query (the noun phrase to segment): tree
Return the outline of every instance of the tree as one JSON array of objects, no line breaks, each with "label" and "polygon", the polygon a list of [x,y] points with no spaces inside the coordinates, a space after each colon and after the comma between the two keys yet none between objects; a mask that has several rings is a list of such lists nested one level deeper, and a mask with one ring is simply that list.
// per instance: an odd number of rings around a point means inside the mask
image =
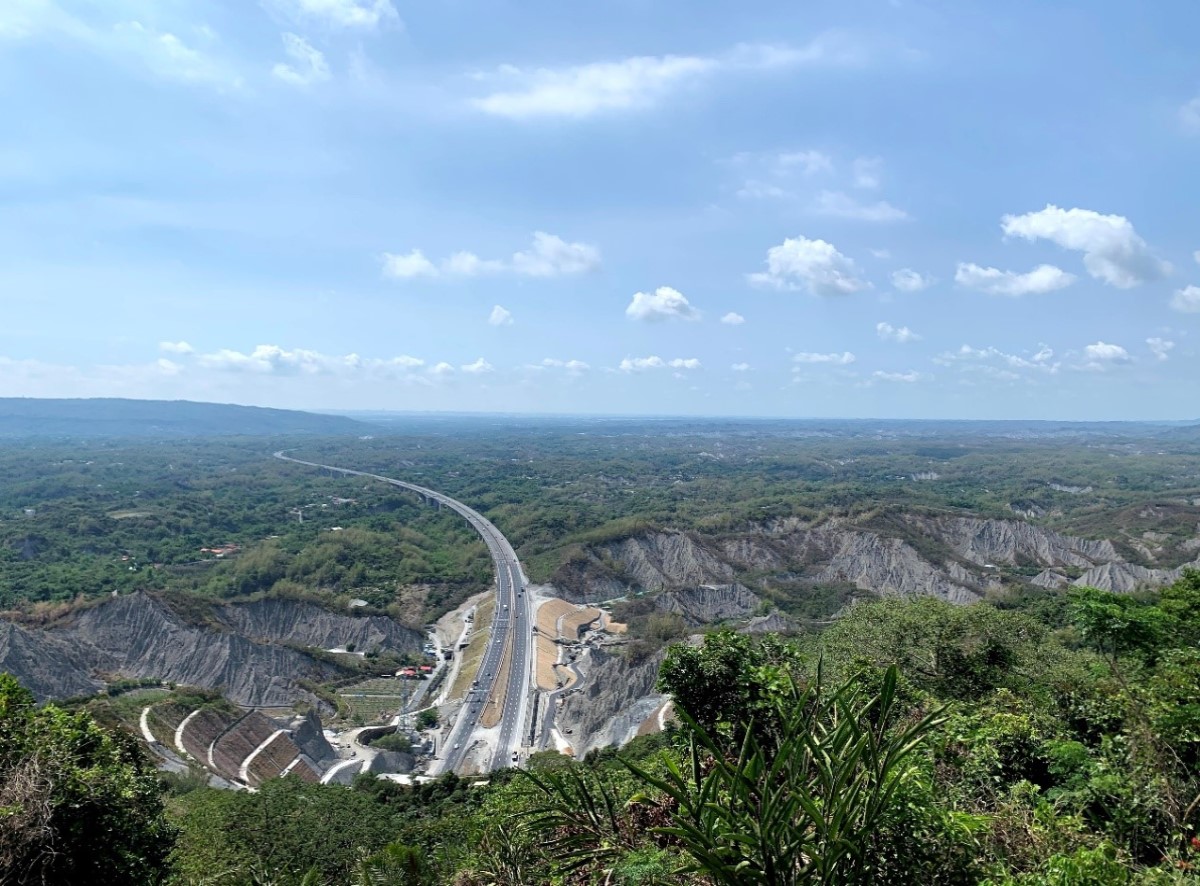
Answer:
[{"label": "tree", "polygon": [[0,882],[17,884],[68,883],[156,883],[162,881],[175,833],[165,820],[154,769],[145,760],[132,738],[103,729],[86,713],[68,713],[54,706],[37,707],[31,694],[10,675],[0,673]]}]

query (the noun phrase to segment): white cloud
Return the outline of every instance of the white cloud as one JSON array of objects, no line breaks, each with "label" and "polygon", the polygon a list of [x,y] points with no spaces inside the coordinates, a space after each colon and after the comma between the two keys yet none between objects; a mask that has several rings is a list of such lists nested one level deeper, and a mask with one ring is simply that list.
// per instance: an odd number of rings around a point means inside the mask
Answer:
[{"label": "white cloud", "polygon": [[415,249],[404,255],[389,253],[383,253],[383,276],[393,279],[409,279],[419,277],[437,277],[439,272],[435,265],[427,259],[419,249]]},{"label": "white cloud", "polygon": [[652,293],[636,292],[625,312],[630,319],[645,321],[657,321],[669,319],[680,319],[693,320],[699,318],[699,312],[692,306],[684,295],[673,288],[664,286],[658,288]]},{"label": "white cloud", "polygon": [[957,351],[944,353],[935,358],[933,362],[944,366],[959,365],[972,368],[998,378],[1009,380],[1020,378],[1019,371],[1025,371],[1031,373],[1055,375],[1061,369],[1062,363],[1053,360],[1055,352],[1043,343],[1032,356],[1027,357],[1004,352],[994,347],[977,348],[964,344]]},{"label": "white cloud", "polygon": [[881,322],[876,324],[876,330],[880,339],[887,341],[893,341],[902,344],[920,340],[922,337],[914,332],[906,326],[894,327],[889,323],[885,322]]},{"label": "white cloud", "polygon": [[773,165],[776,172],[782,174],[797,168],[806,176],[812,176],[822,173],[831,173],[834,169],[832,160],[828,155],[816,150],[804,150],[806,151],[783,152],[777,155],[774,159]]},{"label": "white cloud", "polygon": [[1165,361],[1169,359],[1169,353],[1175,346],[1175,342],[1158,337],[1146,338],[1146,344],[1154,355],[1159,361]]},{"label": "white cloud", "polygon": [[393,279],[409,279],[419,277],[472,277],[493,274],[510,273],[520,276],[543,278],[588,272],[600,266],[600,251],[592,245],[579,242],[568,242],[555,235],[537,230],[529,250],[515,252],[509,260],[483,259],[469,251],[458,251],[436,265],[418,248],[406,254],[383,253],[383,275]]},{"label": "white cloud", "polygon": [[973,263],[959,263],[954,280],[961,285],[995,295],[1017,297],[1029,294],[1044,293],[1064,288],[1075,281],[1075,276],[1054,266],[1042,264],[1026,274],[982,267]]},{"label": "white cloud", "polygon": [[856,63],[861,57],[860,50],[834,35],[827,35],[803,47],[742,44],[723,54],[712,56],[678,55],[644,56],[558,68],[522,68],[507,64],[494,72],[477,75],[478,80],[498,83],[495,91],[470,101],[473,106],[484,113],[520,120],[542,117],[563,117],[582,118],[599,113],[642,109],[652,106],[671,92],[719,71],[767,70],[804,65]]},{"label": "white cloud", "polygon": [[1084,348],[1083,353],[1085,361],[1082,368],[1093,370],[1103,370],[1115,365],[1127,364],[1134,360],[1122,346],[1099,341]]},{"label": "white cloud", "polygon": [[731,370],[735,372],[745,372],[750,370],[751,368],[750,364],[743,362],[735,363],[730,366]]},{"label": "white cloud", "polygon": [[289,32],[282,35],[285,52],[291,60],[290,64],[281,62],[273,66],[272,75],[279,80],[294,85],[305,86],[331,79],[330,70],[323,54],[300,36]]},{"label": "white cloud", "polygon": [[817,197],[812,209],[819,214],[862,221],[882,223],[901,221],[911,218],[907,212],[884,201],[867,204],[860,203],[852,197],[841,192],[822,191]]},{"label": "white cloud", "polygon": [[[53,0],[4,0],[0,5],[0,39],[32,39],[45,36],[68,40],[118,63],[134,62],[143,70],[160,79],[225,90],[235,90],[241,88],[242,80],[233,67],[223,60],[190,46],[174,33],[149,27],[138,21],[119,21],[111,25],[92,24],[65,11]],[[94,4],[97,9],[104,9],[103,4]]]},{"label": "white cloud", "polygon": [[172,342],[168,341],[162,341],[158,346],[161,351],[165,353],[180,355],[189,355],[194,353],[194,347],[185,341]]},{"label": "white cloud", "polygon": [[853,164],[854,185],[858,188],[865,189],[873,189],[879,187],[882,173],[882,158],[857,158]]},{"label": "white cloud", "polygon": [[497,326],[512,325],[514,321],[511,312],[499,305],[495,305],[492,310],[487,321],[490,325]]},{"label": "white cloud", "polygon": [[453,365],[447,362],[442,361],[433,366],[429,370],[430,374],[437,376],[446,376],[454,373],[455,369]]},{"label": "white cloud", "polygon": [[197,360],[201,366],[218,370],[268,375],[354,375],[367,374],[387,377],[408,372],[424,365],[424,360],[406,355],[389,358],[363,358],[356,354],[330,355],[307,349],[287,349],[274,345],[259,345],[248,353],[227,349],[200,355]]},{"label": "white cloud", "polygon": [[1083,253],[1084,266],[1091,276],[1119,288],[1127,288],[1164,277],[1170,270],[1170,265],[1154,256],[1127,218],[1117,215],[1104,215],[1090,210],[1074,208],[1067,210],[1048,204],[1045,209],[1019,216],[1007,215],[1001,220],[1004,234],[1031,240],[1046,239],[1066,249]]},{"label": "white cloud", "polygon": [[894,288],[900,291],[910,293],[921,291],[936,283],[935,279],[908,268],[904,268],[891,273],[891,281]]},{"label": "white cloud", "polygon": [[458,251],[442,261],[440,267],[440,273],[450,276],[472,277],[501,272],[506,269],[504,263],[498,260],[485,260],[468,251]]},{"label": "white cloud", "polygon": [[184,367],[175,362],[165,358],[159,358],[154,365],[165,375],[172,376],[177,375],[183,371]]},{"label": "white cloud", "polygon": [[540,365],[531,367],[537,369],[563,369],[570,374],[579,374],[588,371],[590,368],[586,362],[575,359],[568,360],[564,360],[552,358],[545,358]]},{"label": "white cloud", "polygon": [[317,23],[331,27],[373,29],[382,23],[399,21],[398,15],[390,0],[266,0],[267,6],[293,20]]},{"label": "white cloud", "polygon": [[1170,302],[1170,307],[1174,310],[1185,313],[1200,313],[1200,286],[1189,285],[1176,291]]},{"label": "white cloud", "polygon": [[720,318],[720,323],[727,325],[735,326],[744,324],[745,318],[741,315],[735,312],[729,312]]},{"label": "white cloud", "polygon": [[153,74],[161,78],[196,85],[210,86],[222,89],[238,89],[243,81],[224,63],[188,45],[173,33],[156,31],[136,21],[120,23],[113,29],[111,37],[107,35],[99,37],[101,47],[136,58]]},{"label": "white cloud", "polygon": [[887,382],[910,383],[915,383],[929,378],[925,374],[915,370],[910,370],[905,372],[898,372],[876,371],[872,374],[872,379]]},{"label": "white cloud", "polygon": [[741,186],[736,193],[739,198],[748,199],[783,199],[788,198],[792,195],[786,190],[778,185],[754,179],[749,179]]},{"label": "white cloud", "polygon": [[817,364],[848,365],[856,361],[856,357],[852,352],[829,353],[800,352],[793,355],[793,361],[800,364]]},{"label": "white cloud", "polygon": [[600,252],[593,246],[582,243],[569,243],[557,236],[537,230],[534,235],[533,247],[528,251],[515,253],[510,264],[513,272],[523,276],[546,277],[588,272],[597,268],[600,263]]},{"label": "white cloud", "polygon": [[471,363],[462,365],[460,368],[464,373],[473,374],[480,374],[491,373],[495,368],[481,356],[477,360]]},{"label": "white cloud", "polygon": [[870,288],[870,284],[859,278],[857,268],[853,261],[841,253],[831,244],[823,240],[812,240],[805,237],[786,238],[783,243],[768,249],[766,264],[768,271],[747,275],[750,283],[786,290],[804,289],[815,295],[827,296],[851,294]]},{"label": "white cloud", "polygon": [[1187,131],[1194,132],[1200,132],[1200,97],[1196,97],[1187,102],[1180,107],[1178,113],[1180,122]]},{"label": "white cloud", "polygon": [[621,372],[639,372],[670,368],[678,370],[695,370],[701,368],[701,362],[696,358],[676,358],[668,361],[654,355],[641,358],[624,358],[618,367]]}]

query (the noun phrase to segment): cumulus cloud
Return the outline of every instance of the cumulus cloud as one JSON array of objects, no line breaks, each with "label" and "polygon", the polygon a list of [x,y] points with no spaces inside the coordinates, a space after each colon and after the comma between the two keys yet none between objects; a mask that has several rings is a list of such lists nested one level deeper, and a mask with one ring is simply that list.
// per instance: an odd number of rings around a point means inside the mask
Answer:
[{"label": "cumulus cloud", "polygon": [[514,321],[511,312],[499,305],[495,305],[492,310],[487,321],[490,325],[497,326],[512,325]]},{"label": "cumulus cloud", "polygon": [[1165,361],[1169,359],[1169,353],[1175,346],[1175,342],[1158,337],[1146,338],[1146,344],[1156,358],[1160,361]]},{"label": "cumulus cloud", "polygon": [[891,273],[891,281],[894,288],[900,291],[908,293],[918,292],[927,288],[936,282],[933,278],[908,268],[904,268]]},{"label": "cumulus cloud", "polygon": [[829,353],[799,352],[793,355],[793,362],[800,364],[817,364],[848,365],[856,361],[856,357],[852,352]]},{"label": "cumulus cloud", "polygon": [[854,63],[861,58],[861,50],[836,35],[826,35],[802,47],[750,44],[740,45],[718,56],[686,55],[643,56],[557,68],[524,68],[507,64],[492,72],[475,75],[477,80],[495,85],[492,92],[471,100],[471,106],[485,113],[517,120],[551,117],[585,118],[599,113],[638,110],[651,107],[673,92],[715,74],[794,67]]},{"label": "cumulus cloud", "polygon": [[600,266],[600,254],[597,248],[589,244],[578,242],[568,242],[555,235],[540,231],[534,233],[531,248],[513,254],[509,260],[483,259],[470,251],[458,251],[435,265],[419,248],[405,254],[383,253],[382,260],[384,276],[393,279],[410,279],[420,277],[443,277],[456,278],[508,273],[526,277],[545,278],[588,272]]},{"label": "cumulus cloud", "polygon": [[470,374],[481,374],[490,373],[495,369],[492,365],[482,357],[480,357],[472,363],[462,365],[460,368],[462,372]]},{"label": "cumulus cloud", "polygon": [[1069,286],[1076,278],[1072,275],[1052,265],[1040,265],[1030,272],[1022,273],[982,267],[973,263],[959,263],[954,280],[962,286],[992,294],[1013,297],[1050,292]]},{"label": "cumulus cloud", "polygon": [[1185,313],[1200,313],[1200,286],[1189,285],[1176,291],[1170,302],[1170,306],[1173,310]]},{"label": "cumulus cloud", "polygon": [[735,312],[728,312],[719,319],[722,324],[735,326],[737,325],[741,325],[745,322],[745,318],[741,315]]},{"label": "cumulus cloud", "polygon": [[648,357],[636,358],[624,358],[618,367],[621,372],[640,372],[670,368],[678,370],[695,370],[701,368],[701,361],[696,358],[676,358],[668,360],[653,355]]},{"label": "cumulus cloud", "polygon": [[158,346],[161,351],[165,353],[180,355],[189,355],[193,353],[195,349],[188,342],[184,341],[173,342],[167,341],[162,341]]},{"label": "cumulus cloud", "polygon": [[922,337],[914,332],[906,326],[896,327],[886,322],[880,322],[876,324],[877,335],[881,339],[887,341],[891,341],[902,344],[920,340]]},{"label": "cumulus cloud", "polygon": [[1031,241],[1045,239],[1065,249],[1083,253],[1084,266],[1092,277],[1119,288],[1128,288],[1161,278],[1170,272],[1170,266],[1153,255],[1145,241],[1138,235],[1127,218],[1117,215],[1104,215],[1091,210],[1075,208],[1067,210],[1048,204],[1045,209],[1021,215],[1005,215],[1002,220],[1002,228],[1006,236],[1019,237]]},{"label": "cumulus cloud", "polygon": [[652,293],[636,292],[625,312],[630,319],[645,321],[658,321],[670,319],[682,319],[691,320],[698,319],[699,314],[683,294],[673,288],[664,286],[658,288]]},{"label": "cumulus cloud", "polygon": [[861,203],[843,192],[822,191],[816,198],[813,209],[817,214],[861,221],[883,223],[907,220],[911,217],[906,211],[883,201],[867,204]]},{"label": "cumulus cloud", "polygon": [[455,369],[453,365],[447,362],[442,361],[429,368],[429,373],[436,376],[447,376],[454,373]]},{"label": "cumulus cloud", "polygon": [[731,370],[739,373],[748,371],[751,369],[751,365],[744,362],[735,363],[730,366]]},{"label": "cumulus cloud", "polygon": [[1017,380],[1024,375],[1056,375],[1062,367],[1061,361],[1056,361],[1054,350],[1043,344],[1032,355],[1026,356],[1005,352],[993,346],[978,348],[965,344],[956,351],[946,352],[933,359],[935,363],[945,366],[958,366],[1003,380]]},{"label": "cumulus cloud", "polygon": [[390,0],[265,0],[268,7],[292,20],[339,28],[371,30],[384,23],[399,23],[399,17]]},{"label": "cumulus cloud", "polygon": [[887,382],[910,383],[915,383],[926,379],[928,376],[916,370],[910,370],[905,372],[873,371],[871,378],[875,380]]},{"label": "cumulus cloud", "polygon": [[783,290],[803,289],[814,295],[829,296],[850,294],[870,288],[870,284],[859,277],[859,272],[854,262],[836,249],[832,244],[820,239],[814,240],[802,237],[786,238],[782,244],[769,248],[766,259],[767,271],[747,275],[751,283]]},{"label": "cumulus cloud", "polygon": [[438,268],[417,248],[406,254],[383,253],[383,276],[393,279],[410,279],[420,277],[436,277],[439,273]]},{"label": "cumulus cloud", "polygon": [[307,349],[287,349],[274,345],[259,345],[249,352],[226,349],[200,355],[197,360],[201,366],[218,370],[266,375],[334,375],[371,374],[385,376],[405,373],[425,365],[422,359],[406,355],[389,358],[363,358],[356,354],[330,355]]},{"label": "cumulus cloud", "polygon": [[560,369],[564,370],[569,374],[579,374],[588,371],[590,368],[586,362],[575,359],[568,360],[564,360],[553,358],[544,358],[540,364],[533,365],[530,368],[538,370],[553,369]]},{"label": "cumulus cloud", "polygon": [[1114,366],[1130,363],[1134,360],[1123,346],[1099,341],[1087,346],[1083,349],[1084,362],[1082,368],[1093,370],[1104,370]]},{"label": "cumulus cloud", "polygon": [[282,36],[285,52],[292,61],[288,63],[278,63],[272,67],[272,74],[275,78],[292,85],[305,86],[330,79],[330,70],[323,54],[300,36],[285,32]]}]

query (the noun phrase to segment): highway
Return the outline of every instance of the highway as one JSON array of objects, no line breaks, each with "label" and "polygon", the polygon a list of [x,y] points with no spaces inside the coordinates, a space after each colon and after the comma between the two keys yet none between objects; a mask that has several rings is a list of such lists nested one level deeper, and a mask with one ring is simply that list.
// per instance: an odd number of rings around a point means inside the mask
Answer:
[{"label": "highway", "polygon": [[487,546],[496,570],[496,611],[475,686],[467,693],[456,719],[440,750],[440,759],[430,769],[430,775],[459,769],[476,741],[475,736],[487,704],[497,687],[506,646],[512,650],[497,741],[489,762],[484,765],[486,771],[512,765],[512,755],[520,749],[533,672],[533,650],[529,596],[524,593],[526,583],[517,556],[508,541],[492,523],[472,508],[439,492],[414,484],[372,473],[305,461],[287,456],[286,449],[273,454],[284,461],[344,474],[370,478],[412,491],[461,515],[479,534]]}]

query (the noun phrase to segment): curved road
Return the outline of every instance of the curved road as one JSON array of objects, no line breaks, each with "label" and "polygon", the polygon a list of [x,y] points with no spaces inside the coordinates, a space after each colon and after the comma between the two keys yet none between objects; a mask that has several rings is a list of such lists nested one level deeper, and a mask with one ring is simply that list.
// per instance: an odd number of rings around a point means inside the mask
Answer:
[{"label": "curved road", "polygon": [[492,523],[472,508],[439,492],[414,484],[376,474],[300,460],[287,456],[282,449],[273,455],[285,461],[349,475],[367,477],[415,492],[428,500],[448,507],[465,518],[479,534],[487,546],[496,570],[496,610],[486,651],[481,663],[476,688],[469,690],[451,730],[444,742],[440,772],[456,770],[475,743],[474,736],[488,701],[497,687],[505,646],[512,647],[512,656],[504,697],[504,707],[499,727],[499,737],[487,771],[512,764],[512,755],[519,749],[533,668],[529,598],[524,593],[525,581],[517,556],[508,541]]}]

